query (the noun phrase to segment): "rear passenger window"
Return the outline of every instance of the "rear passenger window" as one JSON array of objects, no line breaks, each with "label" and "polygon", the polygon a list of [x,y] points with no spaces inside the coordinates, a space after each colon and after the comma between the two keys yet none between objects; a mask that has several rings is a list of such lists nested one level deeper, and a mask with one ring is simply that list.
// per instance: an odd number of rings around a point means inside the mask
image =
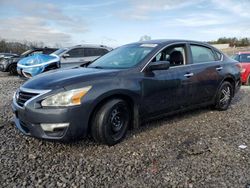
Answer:
[{"label": "rear passenger window", "polygon": [[193,63],[200,63],[207,62],[216,61],[215,56],[212,50],[209,48],[202,46],[195,45],[191,45],[191,50],[193,59]]},{"label": "rear passenger window", "polygon": [[84,52],[83,48],[76,48],[71,50],[67,53],[70,55],[70,58],[83,57],[84,57]]},{"label": "rear passenger window", "polygon": [[100,48],[86,48],[85,47],[84,52],[85,57],[96,56],[101,56],[107,53],[108,51],[108,50]]}]

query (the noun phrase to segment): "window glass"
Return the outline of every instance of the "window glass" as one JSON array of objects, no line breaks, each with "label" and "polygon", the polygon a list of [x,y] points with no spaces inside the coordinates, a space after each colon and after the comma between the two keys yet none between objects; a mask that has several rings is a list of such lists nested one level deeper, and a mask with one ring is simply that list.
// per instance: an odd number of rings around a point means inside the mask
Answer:
[{"label": "window glass", "polygon": [[68,55],[69,53],[69,57],[72,58],[80,57],[84,57],[84,49],[82,48],[76,48],[74,49],[73,49],[67,52]]},{"label": "window glass", "polygon": [[66,48],[63,48],[59,49],[52,53],[59,56],[60,55],[68,49]]},{"label": "window glass", "polygon": [[220,52],[216,51],[215,51],[217,58],[217,60],[221,60],[222,56],[222,54]]},{"label": "window glass", "polygon": [[168,61],[170,62],[170,66],[176,66],[185,64],[185,47],[183,46],[171,46],[166,48],[157,54],[155,58],[151,61],[153,62],[162,61]]},{"label": "window glass", "polygon": [[108,50],[100,48],[84,48],[84,53],[85,57],[94,56],[101,56],[107,53],[108,51]]},{"label": "window glass", "polygon": [[213,51],[209,48],[201,46],[195,45],[191,45],[191,50],[193,59],[193,63],[198,63],[207,62],[216,61]]},{"label": "window glass", "polygon": [[109,52],[107,49],[99,49],[99,53],[102,55],[104,55]]},{"label": "window glass", "polygon": [[43,51],[35,51],[27,55],[30,56],[37,54],[43,54]]},{"label": "window glass", "polygon": [[107,68],[116,69],[125,68],[129,68],[134,66],[141,62],[145,57],[147,55],[158,45],[152,46],[154,45],[147,46],[143,44],[130,44],[132,45],[128,45],[117,48],[101,57],[88,66],[89,67]]},{"label": "window glass", "polygon": [[97,48],[84,48],[84,53],[85,57],[96,56],[100,56],[101,55],[99,49]]},{"label": "window glass", "polygon": [[241,54],[240,57],[240,62],[245,62],[249,63],[250,61],[250,54]]},{"label": "window glass", "polygon": [[56,50],[54,49],[46,49],[42,52],[45,54],[50,54],[54,52]]}]

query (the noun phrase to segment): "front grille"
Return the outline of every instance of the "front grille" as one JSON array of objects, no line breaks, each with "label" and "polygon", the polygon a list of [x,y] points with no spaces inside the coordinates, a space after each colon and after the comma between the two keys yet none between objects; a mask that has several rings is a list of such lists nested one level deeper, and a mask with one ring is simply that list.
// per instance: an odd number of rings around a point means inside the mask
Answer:
[{"label": "front grille", "polygon": [[17,97],[16,101],[17,99],[17,104],[22,107],[24,106],[25,102],[38,95],[38,93],[29,93],[27,92],[19,91],[17,94],[16,98]]}]

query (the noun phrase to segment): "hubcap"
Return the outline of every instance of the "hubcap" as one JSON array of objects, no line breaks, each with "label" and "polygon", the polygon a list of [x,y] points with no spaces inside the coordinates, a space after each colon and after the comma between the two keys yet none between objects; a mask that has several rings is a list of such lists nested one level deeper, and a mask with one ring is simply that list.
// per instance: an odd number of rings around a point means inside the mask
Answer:
[{"label": "hubcap", "polygon": [[220,99],[220,103],[223,105],[229,104],[228,103],[230,100],[231,95],[231,91],[229,86],[227,86],[223,88],[221,92],[222,94]]}]

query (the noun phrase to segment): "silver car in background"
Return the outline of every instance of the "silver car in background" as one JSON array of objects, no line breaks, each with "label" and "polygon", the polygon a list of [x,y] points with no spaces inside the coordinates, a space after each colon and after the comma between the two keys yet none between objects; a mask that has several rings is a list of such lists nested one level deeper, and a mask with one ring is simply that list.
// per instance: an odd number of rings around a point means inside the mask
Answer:
[{"label": "silver car in background", "polygon": [[106,54],[107,53],[113,49],[103,45],[78,45],[76,46],[75,46],[67,48],[62,48],[58,50],[51,54],[52,55],[57,55],[60,59],[60,66],[63,68],[78,66],[88,65],[89,64],[101,56]]},{"label": "silver car in background", "polygon": [[82,66],[83,67],[88,65],[95,60],[101,56],[105,55],[107,53],[113,49],[106,46],[100,45],[79,45],[75,46],[66,48],[61,48],[57,50],[49,55],[40,54],[25,58],[20,60],[17,65],[17,73],[23,77],[30,78],[42,73],[45,72],[56,69],[61,68],[73,68]]}]

